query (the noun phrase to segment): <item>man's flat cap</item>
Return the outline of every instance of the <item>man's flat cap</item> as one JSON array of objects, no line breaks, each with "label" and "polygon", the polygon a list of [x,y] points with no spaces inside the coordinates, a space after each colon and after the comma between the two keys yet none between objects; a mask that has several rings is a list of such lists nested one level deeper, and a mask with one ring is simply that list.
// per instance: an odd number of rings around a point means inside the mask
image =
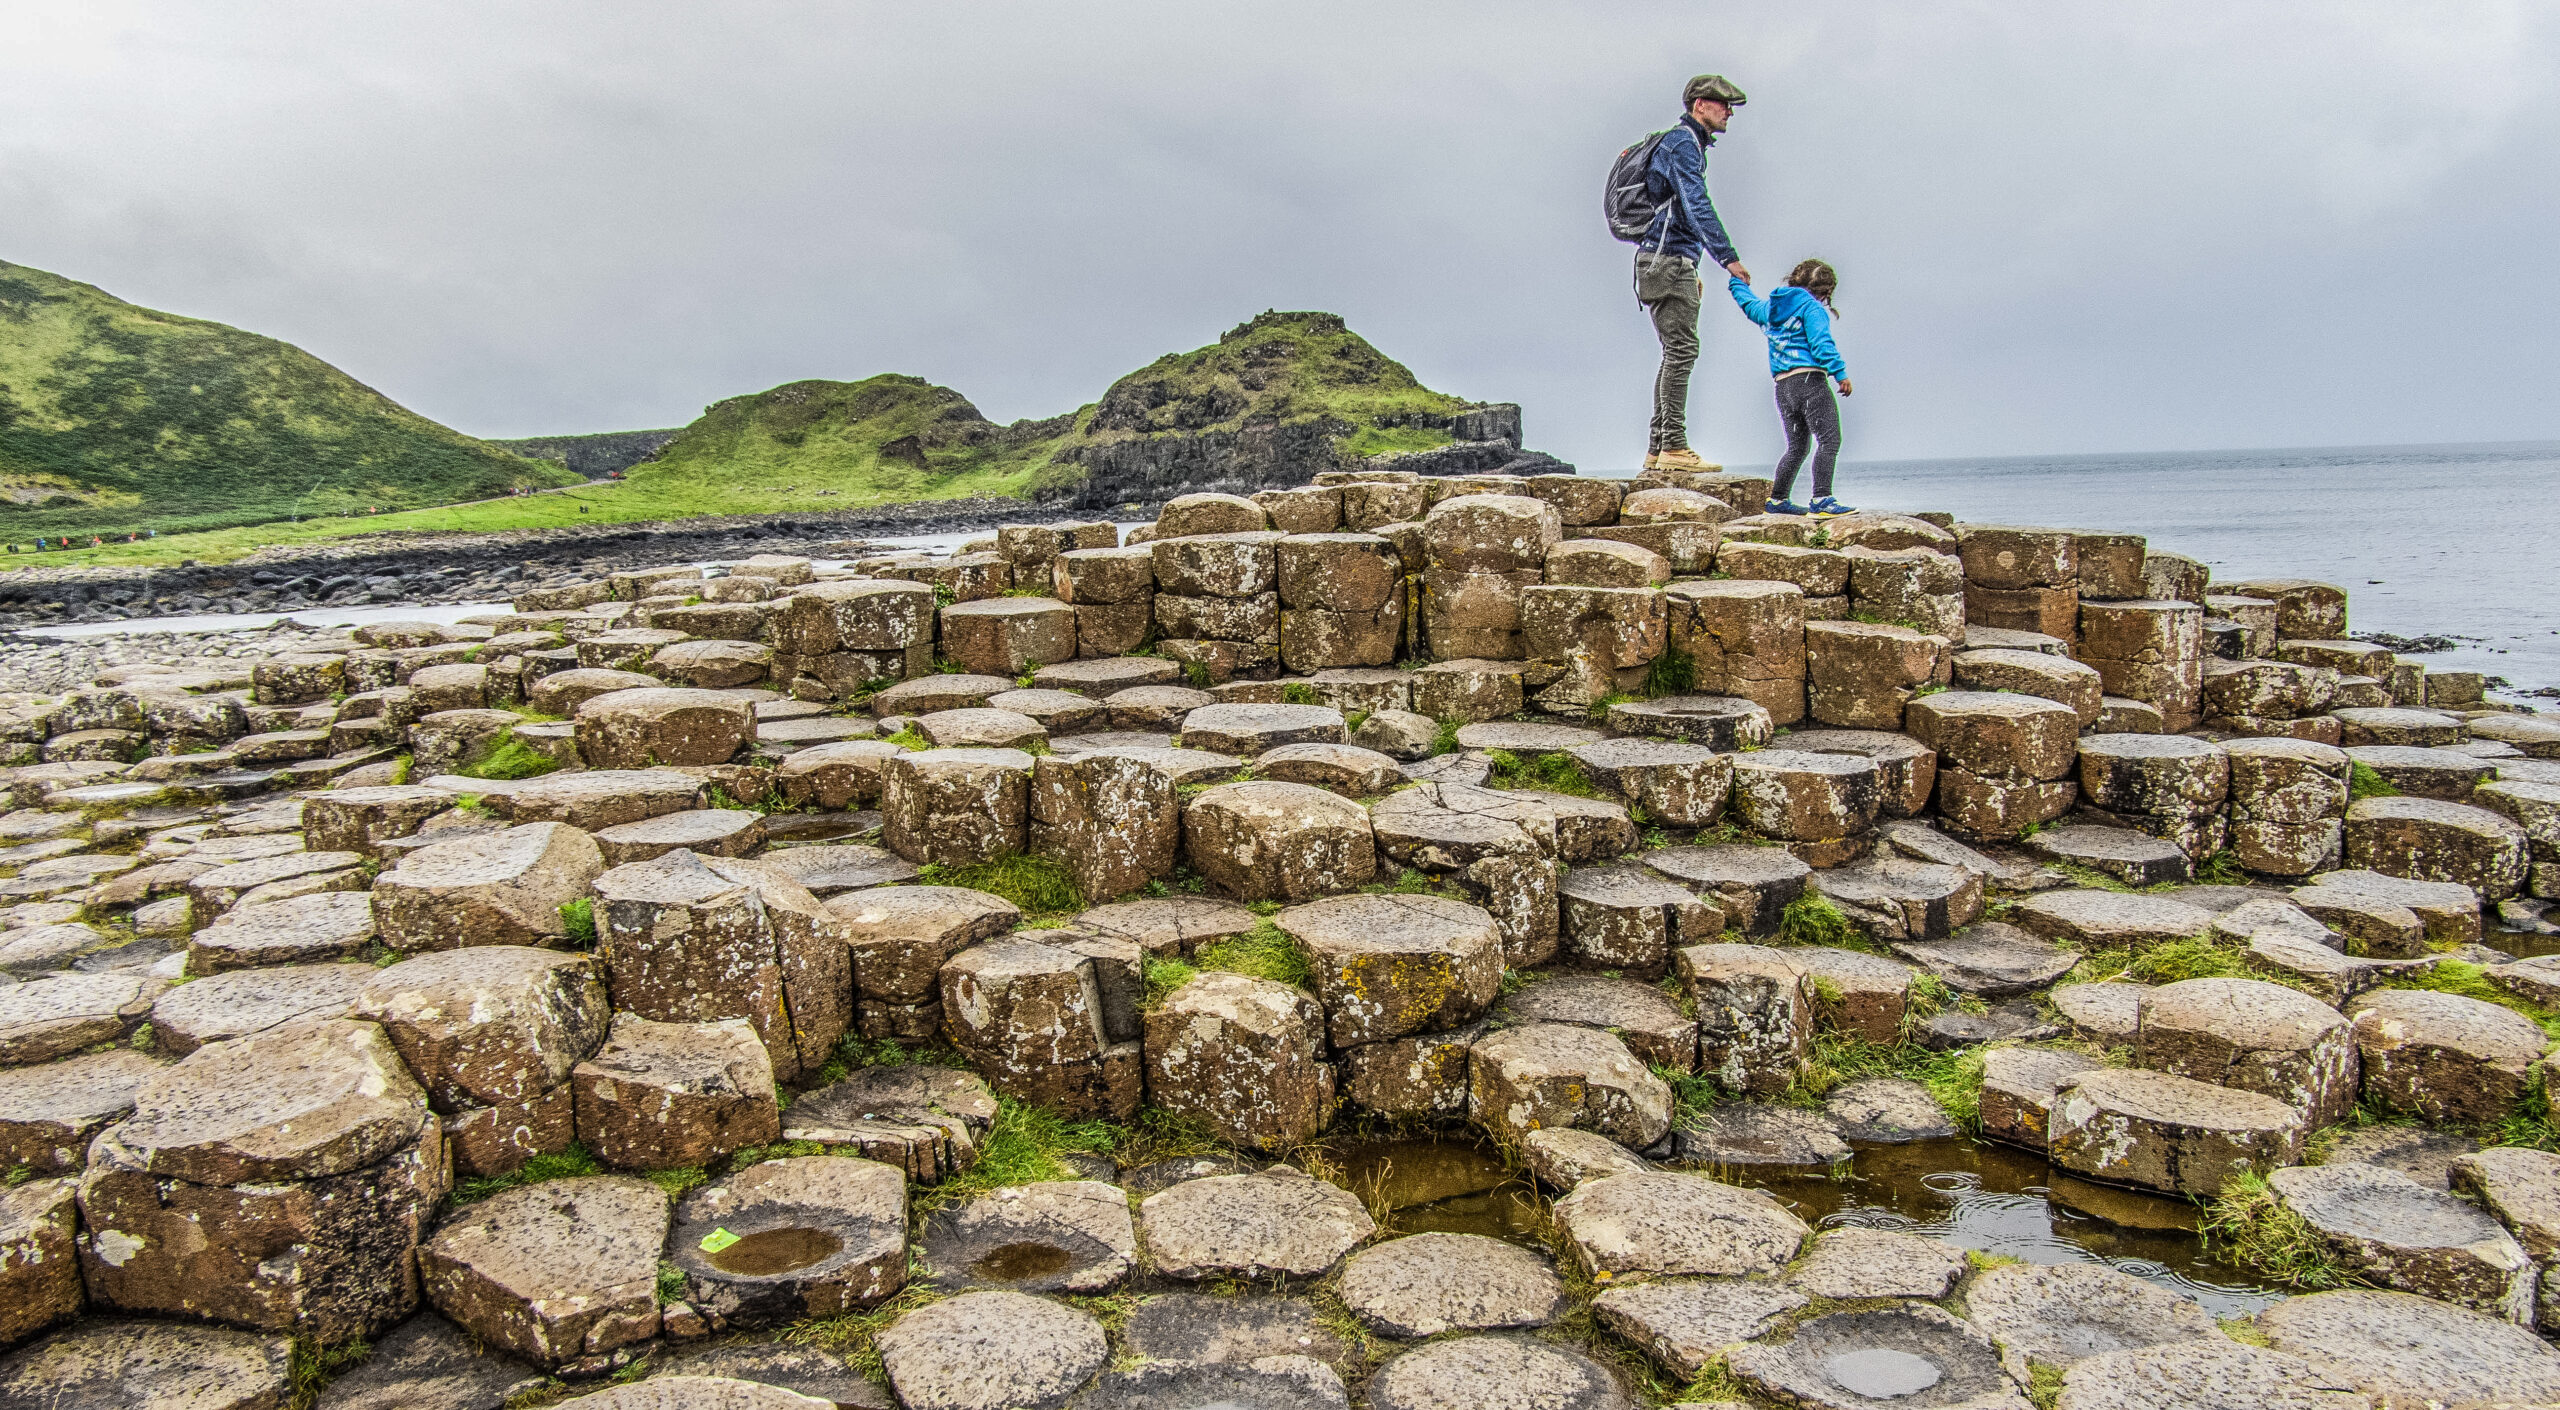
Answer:
[{"label": "man's flat cap", "polygon": [[1721,75],[1706,74],[1694,77],[1687,82],[1682,93],[1684,106],[1702,99],[1719,101],[1733,107],[1743,106],[1747,100],[1742,90]]}]

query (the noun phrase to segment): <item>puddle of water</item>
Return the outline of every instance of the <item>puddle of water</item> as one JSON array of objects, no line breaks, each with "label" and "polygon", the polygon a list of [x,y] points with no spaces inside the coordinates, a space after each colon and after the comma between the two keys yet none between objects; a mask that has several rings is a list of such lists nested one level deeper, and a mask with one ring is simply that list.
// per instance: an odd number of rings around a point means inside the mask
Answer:
[{"label": "puddle of water", "polygon": [[1455,1134],[1444,1137],[1412,1137],[1350,1143],[1334,1149],[1333,1156],[1345,1173],[1349,1187],[1373,1208],[1382,1204],[1394,1212],[1394,1227],[1401,1233],[1439,1232],[1481,1235],[1543,1248],[1546,1217],[1527,1175],[1508,1170],[1490,1146]]},{"label": "puddle of water", "polygon": [[977,1278],[998,1282],[1021,1282],[1062,1272],[1073,1262],[1073,1256],[1069,1250],[1054,1244],[1035,1242],[1017,1242],[999,1246],[970,1264],[969,1271]]},{"label": "puddle of water", "polygon": [[1920,1356],[1889,1348],[1868,1348],[1834,1355],[1823,1362],[1823,1371],[1835,1384],[1856,1395],[1878,1399],[1889,1399],[1912,1395],[1936,1385],[1941,1378],[1939,1368]]},{"label": "puddle of water", "polygon": [[2193,1204],[2069,1178],[2031,1152],[1959,1138],[1898,1145],[1864,1146],[1828,1179],[1736,1180],[1763,1189],[1819,1228],[1850,1226],[1898,1230],[1941,1239],[1958,1246],[2038,1264],[2096,1262],[2189,1296],[2218,1318],[2243,1316],[2283,1299],[2285,1292],[2252,1281],[2243,1271],[2205,1256]]},{"label": "puddle of water", "polygon": [[[2069,1178],[2032,1152],[1957,1138],[1908,1144],[1861,1146],[1849,1161],[1826,1172],[1710,1172],[1739,1185],[1762,1189],[1818,1228],[1857,1226],[1910,1232],[2038,1265],[2094,1261],[2190,1297],[2219,1319],[2250,1314],[2288,1295],[2204,1254],[2193,1204]],[[1489,1146],[1458,1133],[1348,1143],[1332,1150],[1350,1188],[1372,1206],[1392,1209],[1397,1231],[1477,1234],[1543,1247],[1545,1212],[1526,1176],[1508,1170]]]},{"label": "puddle of water", "polygon": [[775,1276],[814,1266],[839,1253],[843,1247],[840,1237],[823,1230],[787,1226],[747,1235],[705,1258],[713,1267],[730,1274],[753,1277]]}]

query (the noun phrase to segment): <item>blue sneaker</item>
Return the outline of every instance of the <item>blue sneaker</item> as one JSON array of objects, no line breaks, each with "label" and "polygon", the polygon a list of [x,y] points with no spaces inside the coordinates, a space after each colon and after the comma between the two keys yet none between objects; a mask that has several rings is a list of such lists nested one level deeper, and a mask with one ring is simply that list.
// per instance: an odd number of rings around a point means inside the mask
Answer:
[{"label": "blue sneaker", "polygon": [[1814,516],[1825,518],[1850,515],[1858,512],[1854,507],[1841,504],[1835,497],[1824,496],[1814,500],[1810,511]]},{"label": "blue sneaker", "polygon": [[1771,499],[1764,502],[1764,513],[1801,516],[1808,513],[1807,509],[1792,502],[1793,500]]}]

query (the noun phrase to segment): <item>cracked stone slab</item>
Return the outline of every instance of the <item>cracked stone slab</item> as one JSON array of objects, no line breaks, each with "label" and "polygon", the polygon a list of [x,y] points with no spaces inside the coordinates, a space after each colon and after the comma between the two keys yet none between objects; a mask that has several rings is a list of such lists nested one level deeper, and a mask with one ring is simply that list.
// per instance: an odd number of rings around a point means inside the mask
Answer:
[{"label": "cracked stone slab", "polygon": [[2342,1290],[2289,1298],[2258,1314],[2257,1325],[2275,1351],[2297,1355],[2335,1382],[2378,1397],[2388,1395],[2410,1404],[2484,1402],[2560,1402],[2560,1353],[2529,1331],[2500,1319],[2417,1295],[2383,1291]]},{"label": "cracked stone slab", "polygon": [[2014,1372],[2023,1376],[2029,1361],[2067,1369],[2085,1358],[2155,1346],[2223,1340],[2212,1316],[2193,1300],[2098,1263],[2010,1264],[1986,1271],[1966,1289],[1969,1318],[1997,1342]]},{"label": "cracked stone slab", "polygon": [[1683,1380],[1695,1379],[1726,1347],[1769,1334],[1786,1315],[1808,1304],[1808,1296],[1773,1280],[1757,1279],[1659,1279],[1608,1288],[1595,1297],[1591,1307],[1601,1323]]},{"label": "cracked stone slab", "polygon": [[1940,940],[1895,942],[1891,947],[1897,955],[1925,969],[1956,990],[1988,998],[2010,997],[2042,989],[2069,973],[2081,959],[2080,953],[2054,944],[2002,921],[1983,921]]},{"label": "cracked stone slab", "polygon": [[1970,1267],[1964,1250],[1942,1241],[1894,1231],[1841,1226],[1825,1232],[1816,1240],[1809,1255],[1788,1274],[1787,1283],[1808,1295],[1837,1299],[1913,1298],[1931,1300],[1946,1298]]}]

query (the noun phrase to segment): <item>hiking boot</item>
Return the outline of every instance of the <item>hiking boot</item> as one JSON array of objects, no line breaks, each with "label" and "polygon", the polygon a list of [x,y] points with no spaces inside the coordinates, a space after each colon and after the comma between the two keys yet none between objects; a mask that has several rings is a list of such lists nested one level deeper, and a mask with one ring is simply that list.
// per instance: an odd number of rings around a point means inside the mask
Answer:
[{"label": "hiking boot", "polygon": [[1771,499],[1764,502],[1763,512],[1769,514],[1792,515],[1800,516],[1809,513],[1806,508],[1798,505],[1788,499]]},{"label": "hiking boot", "polygon": [[1686,446],[1656,452],[1646,458],[1644,469],[1712,473],[1720,471],[1720,466],[1706,461]]},{"label": "hiking boot", "polygon": [[1835,497],[1823,496],[1816,499],[1811,506],[1810,511],[1815,517],[1826,518],[1850,515],[1858,512],[1854,507],[1841,504]]}]

